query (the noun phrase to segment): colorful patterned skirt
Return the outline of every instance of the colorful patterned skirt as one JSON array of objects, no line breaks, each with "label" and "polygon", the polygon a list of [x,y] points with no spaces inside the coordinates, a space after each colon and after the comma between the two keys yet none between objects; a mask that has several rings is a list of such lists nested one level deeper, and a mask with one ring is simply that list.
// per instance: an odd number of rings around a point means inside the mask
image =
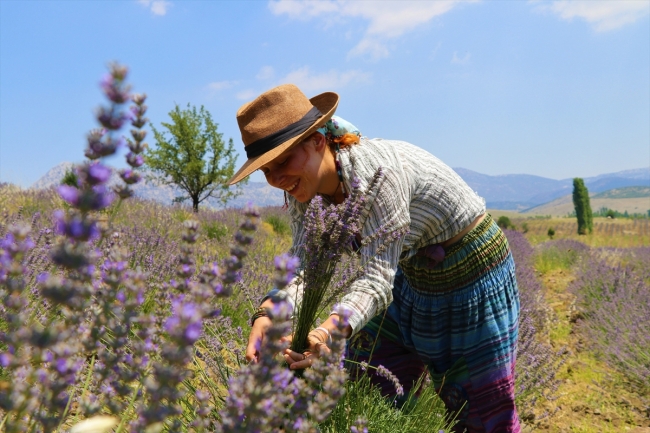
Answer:
[{"label": "colorful patterned skirt", "polygon": [[[448,409],[456,414],[459,421],[456,431],[481,432],[520,432],[520,426],[514,402],[514,373],[518,331],[519,301],[514,262],[505,236],[490,216],[486,215],[485,219],[458,242],[447,248],[442,262],[434,262],[426,257],[418,255],[401,264],[397,271],[393,289],[393,301],[387,311],[376,317],[350,340],[348,357],[377,366],[382,365],[397,375],[406,393],[427,369],[432,380]],[[395,394],[394,384],[374,374],[373,379],[386,395]]]}]

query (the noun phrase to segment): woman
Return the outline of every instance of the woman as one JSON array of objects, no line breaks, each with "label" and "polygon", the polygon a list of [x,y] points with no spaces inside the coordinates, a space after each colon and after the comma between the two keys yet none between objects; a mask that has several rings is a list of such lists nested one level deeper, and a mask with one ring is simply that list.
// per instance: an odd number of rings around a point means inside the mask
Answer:
[{"label": "woman", "polygon": [[[514,401],[514,371],[518,324],[519,301],[513,261],[504,235],[485,211],[485,203],[455,172],[432,155],[409,143],[361,137],[352,125],[333,115],[338,103],[338,95],[328,92],[309,99],[294,85],[283,85],[266,92],[239,109],[237,117],[248,160],[229,182],[233,185],[257,169],[262,170],[269,184],[285,191],[292,220],[294,248],[302,243],[304,213],[309,201],[318,194],[331,203],[342,203],[355,177],[363,190],[380,166],[383,172],[382,183],[374,196],[367,201],[370,209],[364,221],[361,237],[369,236],[380,227],[391,229],[409,228],[409,233],[374,259],[340,304],[352,312],[347,330],[351,355],[360,360],[368,359],[372,348],[372,364],[385,366],[400,379],[406,392],[427,368],[449,410],[457,412],[461,422],[457,428],[473,432],[518,432],[520,428]],[[292,369],[308,368],[318,356],[338,318],[334,314],[309,335],[310,349],[302,354],[288,350],[284,355]],[[268,296],[252,318],[252,328],[246,354],[248,361],[255,361],[260,341],[270,323],[263,307],[270,307],[273,301]],[[282,292],[292,303],[298,298],[298,287],[292,283]],[[377,379],[384,393],[391,393],[391,383]],[[371,256],[374,245],[361,248],[361,255]]]}]

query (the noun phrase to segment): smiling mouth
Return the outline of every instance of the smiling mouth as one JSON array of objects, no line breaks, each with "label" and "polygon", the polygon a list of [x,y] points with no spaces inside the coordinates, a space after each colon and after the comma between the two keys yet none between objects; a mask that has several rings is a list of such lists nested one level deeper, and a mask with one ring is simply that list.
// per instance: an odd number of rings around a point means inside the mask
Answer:
[{"label": "smiling mouth", "polygon": [[294,193],[299,183],[299,180],[293,184],[286,188],[285,187],[285,191],[291,194],[293,191]]}]

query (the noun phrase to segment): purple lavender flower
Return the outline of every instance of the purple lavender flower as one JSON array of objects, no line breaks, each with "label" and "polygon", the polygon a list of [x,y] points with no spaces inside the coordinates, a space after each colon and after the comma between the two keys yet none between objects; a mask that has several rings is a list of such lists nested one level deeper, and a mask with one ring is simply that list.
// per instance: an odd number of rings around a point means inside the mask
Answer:
[{"label": "purple lavender flower", "polygon": [[61,198],[69,204],[75,206],[78,202],[80,194],[78,188],[67,185],[62,185],[57,188],[57,190]]},{"label": "purple lavender flower", "polygon": [[112,171],[110,168],[105,166],[98,162],[94,162],[96,163],[87,164],[77,167],[77,173],[80,178],[84,181],[91,185],[96,185],[106,183],[110,178]]},{"label": "purple lavender flower", "polygon": [[130,99],[130,95],[128,93],[128,89],[122,87],[121,84],[123,78],[116,79],[115,75],[111,73],[104,76],[100,83],[100,87],[101,87],[104,93],[109,100],[117,104],[121,104],[126,102]]},{"label": "purple lavender flower", "polygon": [[102,126],[108,130],[115,131],[121,129],[124,124],[130,120],[130,116],[120,112],[116,113],[112,107],[108,109],[104,107],[100,107],[97,112],[96,116],[98,121]]},{"label": "purple lavender flower", "polygon": [[350,432],[353,433],[368,433],[367,422],[366,418],[361,417],[360,416],[350,428]]},{"label": "purple lavender flower", "polygon": [[285,253],[279,256],[276,256],[274,260],[276,271],[276,275],[274,280],[275,288],[280,289],[284,288],[293,278],[300,262],[298,258]]},{"label": "purple lavender flower", "polygon": [[127,185],[118,185],[113,188],[113,190],[117,196],[124,200],[125,199],[127,199],[131,197],[135,194],[134,190]]},{"label": "purple lavender flower", "polygon": [[403,387],[400,383],[398,378],[389,370],[382,365],[379,365],[376,370],[377,374],[392,382],[395,389],[397,396],[404,396],[404,391]]},{"label": "purple lavender flower", "polygon": [[103,185],[97,185],[88,189],[79,189],[65,185],[60,185],[58,189],[59,194],[67,203],[83,212],[95,211],[103,209],[109,206],[114,199],[114,195]]},{"label": "purple lavender flower", "polygon": [[133,184],[137,183],[141,180],[142,176],[137,172],[129,169],[122,169],[124,170],[120,170],[119,174],[122,179],[125,183],[130,185]]},{"label": "purple lavender flower", "polygon": [[86,241],[97,238],[100,233],[96,222],[80,215],[70,214],[72,215],[67,216],[61,211],[55,211],[54,216],[53,214],[56,224],[56,230],[57,234],[66,236],[77,241]]},{"label": "purple lavender flower", "polygon": [[124,144],[122,139],[113,139],[108,135],[106,135],[106,129],[95,129],[90,132],[87,137],[88,146],[85,151],[85,156],[91,160],[95,160],[107,156],[113,155],[117,150],[120,147]]},{"label": "purple lavender flower", "polygon": [[144,159],[142,155],[138,155],[132,152],[129,152],[126,156],[126,160],[129,165],[135,168],[137,168],[143,165],[144,163]]}]

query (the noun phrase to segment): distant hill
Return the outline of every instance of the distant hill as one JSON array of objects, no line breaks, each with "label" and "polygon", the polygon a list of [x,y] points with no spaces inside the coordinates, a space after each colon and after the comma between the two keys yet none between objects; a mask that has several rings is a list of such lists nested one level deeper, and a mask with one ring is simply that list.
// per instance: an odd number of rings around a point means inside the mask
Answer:
[{"label": "distant hill", "polygon": [[[637,213],[646,214],[650,209],[650,187],[626,187],[613,189],[600,193],[590,193],[590,205],[592,210],[596,211],[602,208],[611,209],[623,213],[626,211],[631,214]],[[522,213],[536,215],[566,215],[574,211],[572,196],[573,195],[569,194],[565,196],[527,210]]]},{"label": "distant hill", "polygon": [[[517,174],[490,176],[462,168],[453,169],[480,195],[485,198],[488,208],[505,210],[522,211],[535,208],[572,193],[572,179],[556,180],[533,175]],[[650,167],[601,175],[583,179],[591,194],[630,187],[650,188]],[[241,207],[250,201],[260,206],[274,206],[283,204],[283,194],[281,190],[274,188],[263,182],[251,182],[243,187],[244,194],[228,203],[228,206]],[[137,196],[169,204],[180,194],[176,189],[169,186],[159,185],[149,182],[143,182],[135,187]],[[58,185],[66,170],[71,167],[72,163],[61,163],[50,170],[41,178],[33,184],[31,188],[44,188],[54,185]],[[213,200],[205,204],[218,209],[221,204]]]},{"label": "distant hill", "polygon": [[[488,208],[496,209],[524,211],[549,202],[572,193],[573,185],[573,179],[554,180],[542,177],[523,174],[516,174],[492,176],[482,174],[462,168],[453,168],[475,191],[485,198]],[[594,177],[583,178],[590,193],[599,193],[613,189],[636,186],[645,187],[650,187],[650,167],[599,175]]]},{"label": "distant hill", "polygon": [[593,199],[600,198],[611,198],[615,199],[632,198],[637,198],[650,197],[650,187],[628,187],[626,188],[619,188],[610,190],[597,194],[593,195]]},{"label": "distant hill", "polygon": [[[244,207],[248,202],[252,202],[258,206],[279,206],[284,203],[283,194],[281,190],[274,188],[263,182],[250,182],[244,186],[242,195],[229,201],[227,207]],[[137,197],[157,201],[164,204],[172,204],[174,198],[182,195],[180,190],[174,187],[167,185],[163,185],[150,181],[144,180],[133,187]],[[66,171],[73,167],[73,163],[68,162],[64,162],[52,168],[43,176],[30,187],[38,190],[59,185]],[[209,199],[200,205],[214,208],[223,208],[222,204],[216,200]],[[114,172],[108,184],[111,185],[121,182],[117,173]]]}]

